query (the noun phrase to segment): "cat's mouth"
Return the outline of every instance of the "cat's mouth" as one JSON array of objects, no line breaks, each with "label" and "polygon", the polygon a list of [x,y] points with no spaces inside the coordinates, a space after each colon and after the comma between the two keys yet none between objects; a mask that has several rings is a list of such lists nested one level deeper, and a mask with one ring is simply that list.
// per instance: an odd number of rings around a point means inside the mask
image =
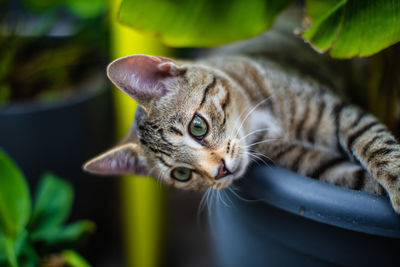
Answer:
[{"label": "cat's mouth", "polygon": [[222,159],[220,164],[218,170],[217,174],[214,179],[217,180],[221,179],[232,174],[232,173],[227,167],[224,159]]},{"label": "cat's mouth", "polygon": [[[214,189],[222,189],[227,187],[232,184],[233,181],[239,178],[243,175],[245,168],[245,162],[244,162],[241,160],[240,160],[233,169],[229,171],[229,173],[222,177],[217,178],[219,179],[215,179]],[[219,176],[217,174],[217,176],[216,178]]]}]

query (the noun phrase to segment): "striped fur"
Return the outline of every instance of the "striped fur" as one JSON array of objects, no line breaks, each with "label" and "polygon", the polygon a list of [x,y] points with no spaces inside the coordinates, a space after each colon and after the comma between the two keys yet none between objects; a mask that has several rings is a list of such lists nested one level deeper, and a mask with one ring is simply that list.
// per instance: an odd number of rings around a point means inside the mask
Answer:
[{"label": "striped fur", "polygon": [[[262,90],[264,98],[271,96],[271,111],[281,124],[284,133],[278,141],[258,145],[257,151],[267,155],[277,164],[308,176],[341,186],[373,193],[383,194],[387,191],[397,212],[400,208],[400,181],[399,177],[400,157],[400,146],[384,125],[371,115],[353,106],[347,105],[333,95],[320,84],[302,77],[295,73],[291,73],[270,62],[263,60],[254,61],[246,58],[230,58],[216,61],[217,65],[224,69],[239,82],[241,78],[240,73],[245,73],[256,81],[263,77],[264,83],[262,87],[251,81],[251,85],[244,85],[247,90]],[[266,139],[270,138],[267,133],[260,139]],[[256,93],[248,92],[249,98]],[[259,99],[253,98],[254,104]]]},{"label": "striped fur", "polygon": [[[267,158],[275,164],[322,181],[358,190],[380,194],[388,194],[396,211],[400,213],[400,146],[384,125],[380,123],[371,115],[355,107],[344,103],[320,84],[266,59],[239,57],[214,57],[196,62],[175,62],[173,67],[179,70],[180,75],[160,81],[168,93],[162,98],[144,103],[137,114],[134,125],[123,143],[134,143],[138,146],[136,153],[147,159],[147,171],[161,180],[182,189],[203,190],[209,187],[219,189],[227,187],[236,179],[241,177],[252,160],[257,159],[262,160]],[[193,138],[188,132],[188,125],[195,114],[201,115],[208,124],[209,130],[205,138],[200,141]],[[171,170],[176,167],[184,167],[193,170],[191,180],[181,183],[171,178]],[[231,174],[221,179],[215,180],[222,159]]]}]

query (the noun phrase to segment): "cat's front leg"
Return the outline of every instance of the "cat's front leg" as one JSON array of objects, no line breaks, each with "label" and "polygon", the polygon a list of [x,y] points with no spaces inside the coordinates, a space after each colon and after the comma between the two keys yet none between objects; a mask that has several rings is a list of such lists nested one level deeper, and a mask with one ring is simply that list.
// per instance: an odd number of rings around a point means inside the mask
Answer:
[{"label": "cat's front leg", "polygon": [[276,165],[289,169],[301,174],[326,182],[348,188],[373,193],[380,194],[384,194],[384,189],[374,180],[372,176],[359,165],[353,162],[346,156],[334,150],[322,149],[288,139],[282,139],[257,146],[257,152],[266,156]]},{"label": "cat's front leg", "polygon": [[357,161],[385,188],[388,193],[393,206],[397,213],[400,213],[400,145],[386,127],[379,122],[376,118],[354,107],[344,107],[339,114],[338,137],[340,146]]}]

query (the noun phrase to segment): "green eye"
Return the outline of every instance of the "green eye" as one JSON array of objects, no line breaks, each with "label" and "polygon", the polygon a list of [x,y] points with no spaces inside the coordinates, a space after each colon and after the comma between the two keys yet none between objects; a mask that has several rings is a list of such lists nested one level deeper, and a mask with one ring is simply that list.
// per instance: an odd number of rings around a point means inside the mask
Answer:
[{"label": "green eye", "polygon": [[207,132],[208,128],[207,124],[204,119],[197,115],[196,114],[190,124],[189,129],[191,134],[195,137],[203,137]]},{"label": "green eye", "polygon": [[171,174],[173,178],[179,181],[183,182],[187,181],[191,178],[192,170],[189,169],[184,167],[178,167],[174,169],[173,169]]}]

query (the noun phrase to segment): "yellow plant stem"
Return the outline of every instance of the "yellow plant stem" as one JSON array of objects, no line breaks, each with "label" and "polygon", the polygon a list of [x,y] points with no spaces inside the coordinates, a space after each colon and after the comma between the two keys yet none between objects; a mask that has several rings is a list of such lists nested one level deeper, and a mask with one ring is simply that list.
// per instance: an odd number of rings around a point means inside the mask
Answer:
[{"label": "yellow plant stem", "polygon": [[[127,176],[122,178],[121,185],[121,191],[122,211],[124,223],[123,233],[125,241],[125,251],[127,266],[138,267],[151,267],[158,266],[159,262],[160,249],[162,229],[162,211],[161,207],[162,199],[162,189],[153,178],[147,177]],[[115,58],[132,54],[168,55],[168,49],[155,39],[145,36],[130,28],[117,22],[117,13],[121,0],[116,1],[110,1],[110,15],[112,56]],[[119,139],[127,133],[134,116],[136,105],[133,100],[119,90],[114,90],[114,95]]]}]

